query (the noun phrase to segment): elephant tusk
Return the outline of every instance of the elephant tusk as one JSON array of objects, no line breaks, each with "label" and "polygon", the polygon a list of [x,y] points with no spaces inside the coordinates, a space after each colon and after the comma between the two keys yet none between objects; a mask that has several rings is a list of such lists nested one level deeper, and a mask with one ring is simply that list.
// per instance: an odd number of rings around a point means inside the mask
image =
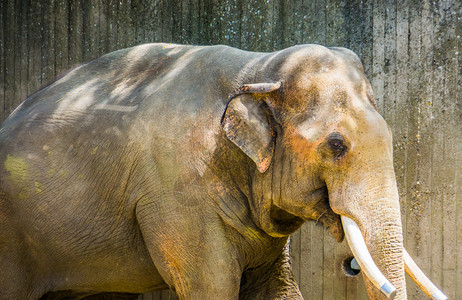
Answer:
[{"label": "elephant tusk", "polygon": [[374,262],[368,250],[358,225],[351,219],[342,215],[341,218],[346,238],[349,246],[362,270],[363,270],[368,279],[384,294],[389,298],[392,299],[396,296],[396,288],[385,277],[380,271]]},{"label": "elephant tusk", "polygon": [[425,275],[410,256],[406,250],[404,249],[403,253],[403,257],[405,266],[405,271],[414,281],[431,299],[438,300],[446,300],[447,296],[442,293]]}]

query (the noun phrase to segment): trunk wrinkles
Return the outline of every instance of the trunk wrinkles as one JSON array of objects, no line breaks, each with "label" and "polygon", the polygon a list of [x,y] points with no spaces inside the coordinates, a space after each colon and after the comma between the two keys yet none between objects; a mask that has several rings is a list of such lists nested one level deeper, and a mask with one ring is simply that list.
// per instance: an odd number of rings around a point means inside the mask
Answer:
[{"label": "trunk wrinkles", "polygon": [[[403,249],[403,239],[400,212],[397,200],[392,201],[393,198],[397,199],[396,195],[395,197],[372,200],[373,208],[369,211],[372,213],[359,217],[361,225],[360,226],[362,232],[367,246],[373,259],[386,278],[394,285],[397,290],[397,294],[395,299],[407,299],[404,272]],[[373,295],[381,293],[373,287],[374,291]],[[370,294],[371,299],[375,299],[375,297]],[[372,289],[368,283],[368,290]],[[381,299],[383,295],[381,295],[376,299]]]}]

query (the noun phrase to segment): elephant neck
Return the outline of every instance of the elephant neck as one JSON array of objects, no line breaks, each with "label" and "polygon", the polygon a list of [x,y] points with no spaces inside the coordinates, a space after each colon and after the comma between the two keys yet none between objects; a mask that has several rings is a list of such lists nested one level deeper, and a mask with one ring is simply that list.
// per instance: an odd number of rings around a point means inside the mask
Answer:
[{"label": "elephant neck", "polygon": [[203,182],[206,184],[207,192],[209,196],[208,200],[216,213],[218,214],[228,228],[236,235],[238,240],[242,240],[245,244],[251,248],[253,252],[263,253],[269,244],[274,243],[274,238],[268,235],[259,225],[259,223],[254,221],[254,216],[250,202],[252,187],[252,180],[249,172],[255,171],[256,168],[253,162],[238,148],[226,139],[222,139],[218,143],[216,152],[205,173]]}]

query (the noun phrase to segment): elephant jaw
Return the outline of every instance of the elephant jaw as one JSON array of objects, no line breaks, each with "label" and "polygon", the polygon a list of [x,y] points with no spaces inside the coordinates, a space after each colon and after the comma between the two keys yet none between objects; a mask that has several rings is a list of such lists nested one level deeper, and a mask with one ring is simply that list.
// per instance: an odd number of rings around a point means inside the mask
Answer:
[{"label": "elephant jaw", "polygon": [[330,233],[339,243],[343,241],[344,237],[344,233],[339,215],[335,214],[330,207],[323,210],[313,210],[309,216],[304,215],[300,216],[291,213],[281,208],[276,205],[272,205],[270,212],[271,226],[266,227],[264,231],[274,237],[281,236],[286,236],[291,234],[297,230],[306,220],[315,220],[316,223],[319,223],[326,227]]},{"label": "elephant jaw", "polygon": [[[272,230],[284,235],[289,235],[296,231],[306,220],[314,220],[318,224],[322,224],[339,243],[343,241],[344,237],[344,233],[340,216],[333,211],[329,203],[329,199],[326,187],[324,186],[317,189],[307,196],[307,202],[312,204],[308,206],[295,207],[290,204],[280,203],[276,201],[273,201],[270,209],[270,221]],[[270,230],[264,230],[268,233]]]},{"label": "elephant jaw", "polygon": [[[345,216],[341,216],[346,238],[352,252],[369,281],[376,287],[386,296],[392,300],[396,295],[396,289],[388,279],[383,275],[375,264],[368,250],[358,225],[351,219]],[[430,298],[438,300],[448,299],[422,272],[409,255],[405,249],[403,249],[403,258],[406,272],[416,283]]]}]

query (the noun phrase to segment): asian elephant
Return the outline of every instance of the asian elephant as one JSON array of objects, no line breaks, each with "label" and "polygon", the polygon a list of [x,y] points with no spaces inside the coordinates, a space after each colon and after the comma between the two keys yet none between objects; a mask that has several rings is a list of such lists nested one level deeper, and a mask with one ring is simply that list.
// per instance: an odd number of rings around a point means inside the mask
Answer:
[{"label": "asian elephant", "polygon": [[[248,52],[225,46],[185,46],[165,44],[148,44],[113,52],[73,70],[57,81],[29,97],[9,116],[0,129],[0,299],[37,299],[49,295],[79,298],[103,292],[142,293],[171,287],[183,299],[303,299],[291,272],[287,245],[288,237],[307,220],[320,221],[339,242],[347,235],[350,245],[364,272],[369,297],[373,299],[388,297],[406,298],[405,271],[412,261],[404,250],[398,194],[393,167],[391,131],[375,107],[373,93],[357,56],[349,50],[312,45],[302,45],[271,53]],[[413,277],[419,277],[419,271],[411,272]]]}]

